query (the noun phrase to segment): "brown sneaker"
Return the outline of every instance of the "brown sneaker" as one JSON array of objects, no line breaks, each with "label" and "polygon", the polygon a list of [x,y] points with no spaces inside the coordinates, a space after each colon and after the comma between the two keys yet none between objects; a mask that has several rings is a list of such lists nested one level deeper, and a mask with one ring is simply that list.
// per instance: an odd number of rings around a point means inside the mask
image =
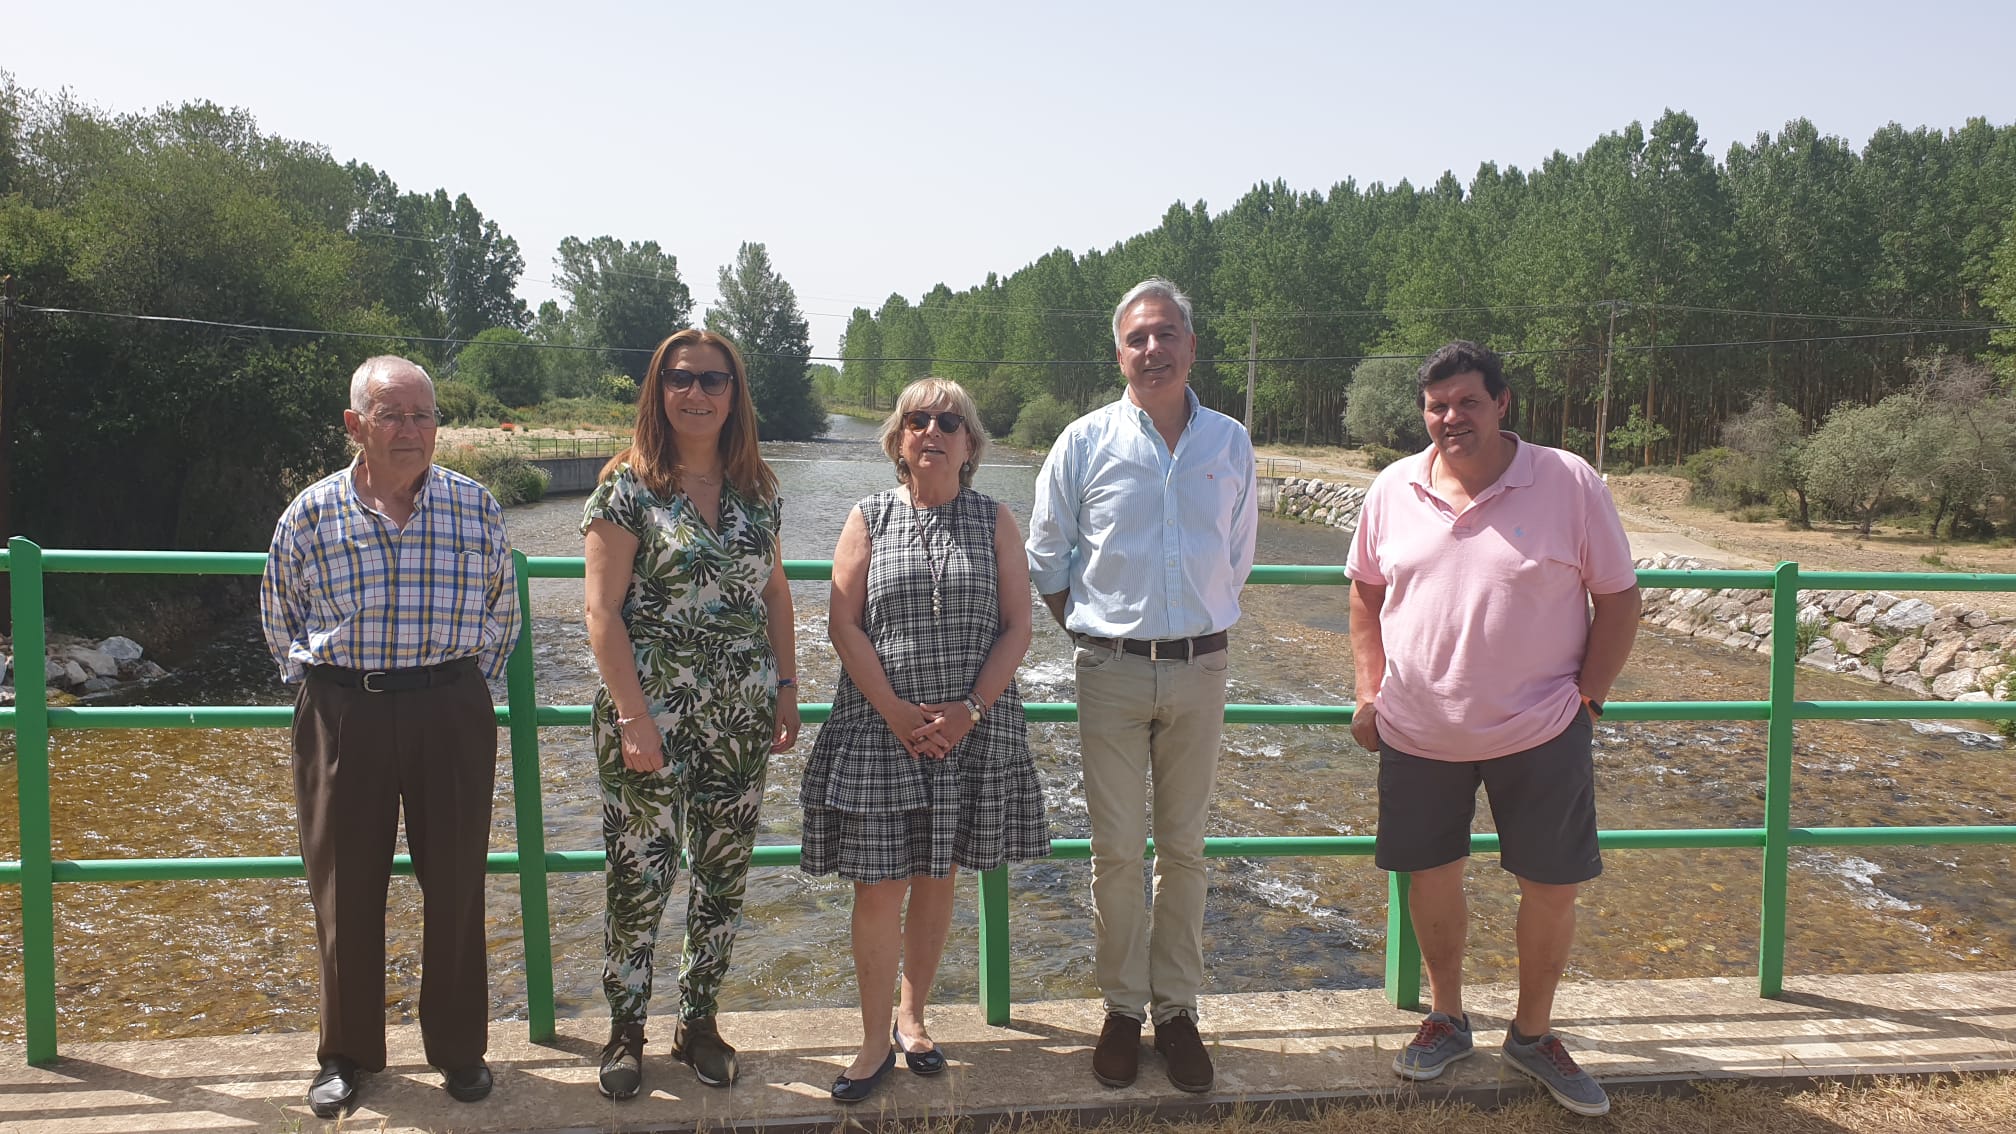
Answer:
[{"label": "brown sneaker", "polygon": [[1214,1081],[1214,1072],[1209,1055],[1198,1033],[1195,1021],[1187,1015],[1177,1015],[1156,1024],[1154,1046],[1164,1060],[1170,1083],[1180,1090],[1193,1093],[1210,1091]]},{"label": "brown sneaker", "polygon": [[731,1085],[736,1077],[736,1050],[719,1036],[714,1016],[681,1021],[677,1024],[671,1044],[671,1053],[675,1059],[692,1067],[703,1084],[718,1087]]},{"label": "brown sneaker", "polygon": [[1100,1083],[1108,1087],[1119,1088],[1131,1086],[1137,1077],[1140,1047],[1139,1041],[1142,1021],[1126,1014],[1114,1012],[1107,1015],[1093,1057],[1093,1074]]}]

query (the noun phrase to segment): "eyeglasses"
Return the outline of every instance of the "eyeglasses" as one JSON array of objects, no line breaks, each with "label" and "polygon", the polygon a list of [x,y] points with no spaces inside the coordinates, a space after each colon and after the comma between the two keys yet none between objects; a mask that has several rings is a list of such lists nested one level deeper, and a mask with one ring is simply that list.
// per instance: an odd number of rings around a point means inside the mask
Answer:
[{"label": "eyeglasses", "polygon": [[411,426],[421,430],[429,430],[438,427],[442,420],[442,416],[438,410],[421,413],[399,413],[377,410],[368,415],[373,425],[382,429],[395,429],[403,425]]},{"label": "eyeglasses", "polygon": [[966,420],[963,415],[948,411],[939,412],[935,415],[927,411],[918,410],[906,414],[903,420],[907,429],[914,433],[923,433],[928,429],[931,423],[935,420],[941,433],[950,434],[962,430]]},{"label": "eyeglasses", "polygon": [[670,368],[661,372],[661,377],[675,389],[683,391],[691,388],[697,381],[704,393],[711,395],[718,394],[727,388],[734,378],[731,373],[723,371],[710,371],[698,373],[678,368]]}]

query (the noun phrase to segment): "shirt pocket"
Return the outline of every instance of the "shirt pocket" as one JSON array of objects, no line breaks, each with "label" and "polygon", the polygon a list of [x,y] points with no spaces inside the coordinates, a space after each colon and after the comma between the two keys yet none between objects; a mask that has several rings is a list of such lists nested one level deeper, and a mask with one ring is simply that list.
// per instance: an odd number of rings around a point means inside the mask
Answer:
[{"label": "shirt pocket", "polygon": [[487,555],[480,550],[471,550],[436,555],[430,566],[432,575],[429,598],[433,645],[440,648],[472,647],[478,642],[475,632],[487,610],[489,577]]}]

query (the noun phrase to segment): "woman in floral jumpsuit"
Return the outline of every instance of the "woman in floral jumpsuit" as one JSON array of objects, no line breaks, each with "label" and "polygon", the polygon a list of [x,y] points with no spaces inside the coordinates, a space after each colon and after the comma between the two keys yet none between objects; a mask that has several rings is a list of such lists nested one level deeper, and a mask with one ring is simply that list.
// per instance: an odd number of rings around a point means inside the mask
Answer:
[{"label": "woman in floral jumpsuit", "polygon": [[654,354],[641,394],[633,444],[610,461],[585,509],[586,613],[590,642],[603,682],[594,702],[593,735],[602,792],[606,871],[604,990],[611,1008],[611,1036],[600,1057],[598,1088],[608,1098],[629,1099],[641,1089],[643,1036],[658,929],[683,850],[691,865],[677,1023],[670,1052],[709,1085],[727,1086],[735,1076],[735,1051],[716,1030],[717,996],[738,928],[769,756],[792,746],[799,729],[792,606],[779,548],[780,509],[774,476],[758,454],[755,414],[740,353],[723,337],[691,328],[665,339]]}]

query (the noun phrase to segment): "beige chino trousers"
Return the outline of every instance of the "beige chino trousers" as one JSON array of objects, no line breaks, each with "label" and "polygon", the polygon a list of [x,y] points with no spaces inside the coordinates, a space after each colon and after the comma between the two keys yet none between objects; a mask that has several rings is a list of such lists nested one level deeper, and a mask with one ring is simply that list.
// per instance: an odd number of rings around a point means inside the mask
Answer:
[{"label": "beige chino trousers", "polygon": [[[1223,728],[1228,656],[1224,649],[1185,660],[1154,661],[1110,647],[1080,645],[1075,654],[1083,772],[1091,832],[1096,940],[1095,973],[1108,1011],[1161,1022],[1181,1013],[1195,1018],[1203,974],[1202,927],[1207,884],[1203,846]],[[1152,783],[1152,830],[1156,848],[1152,900],[1144,903],[1144,859]]]}]

